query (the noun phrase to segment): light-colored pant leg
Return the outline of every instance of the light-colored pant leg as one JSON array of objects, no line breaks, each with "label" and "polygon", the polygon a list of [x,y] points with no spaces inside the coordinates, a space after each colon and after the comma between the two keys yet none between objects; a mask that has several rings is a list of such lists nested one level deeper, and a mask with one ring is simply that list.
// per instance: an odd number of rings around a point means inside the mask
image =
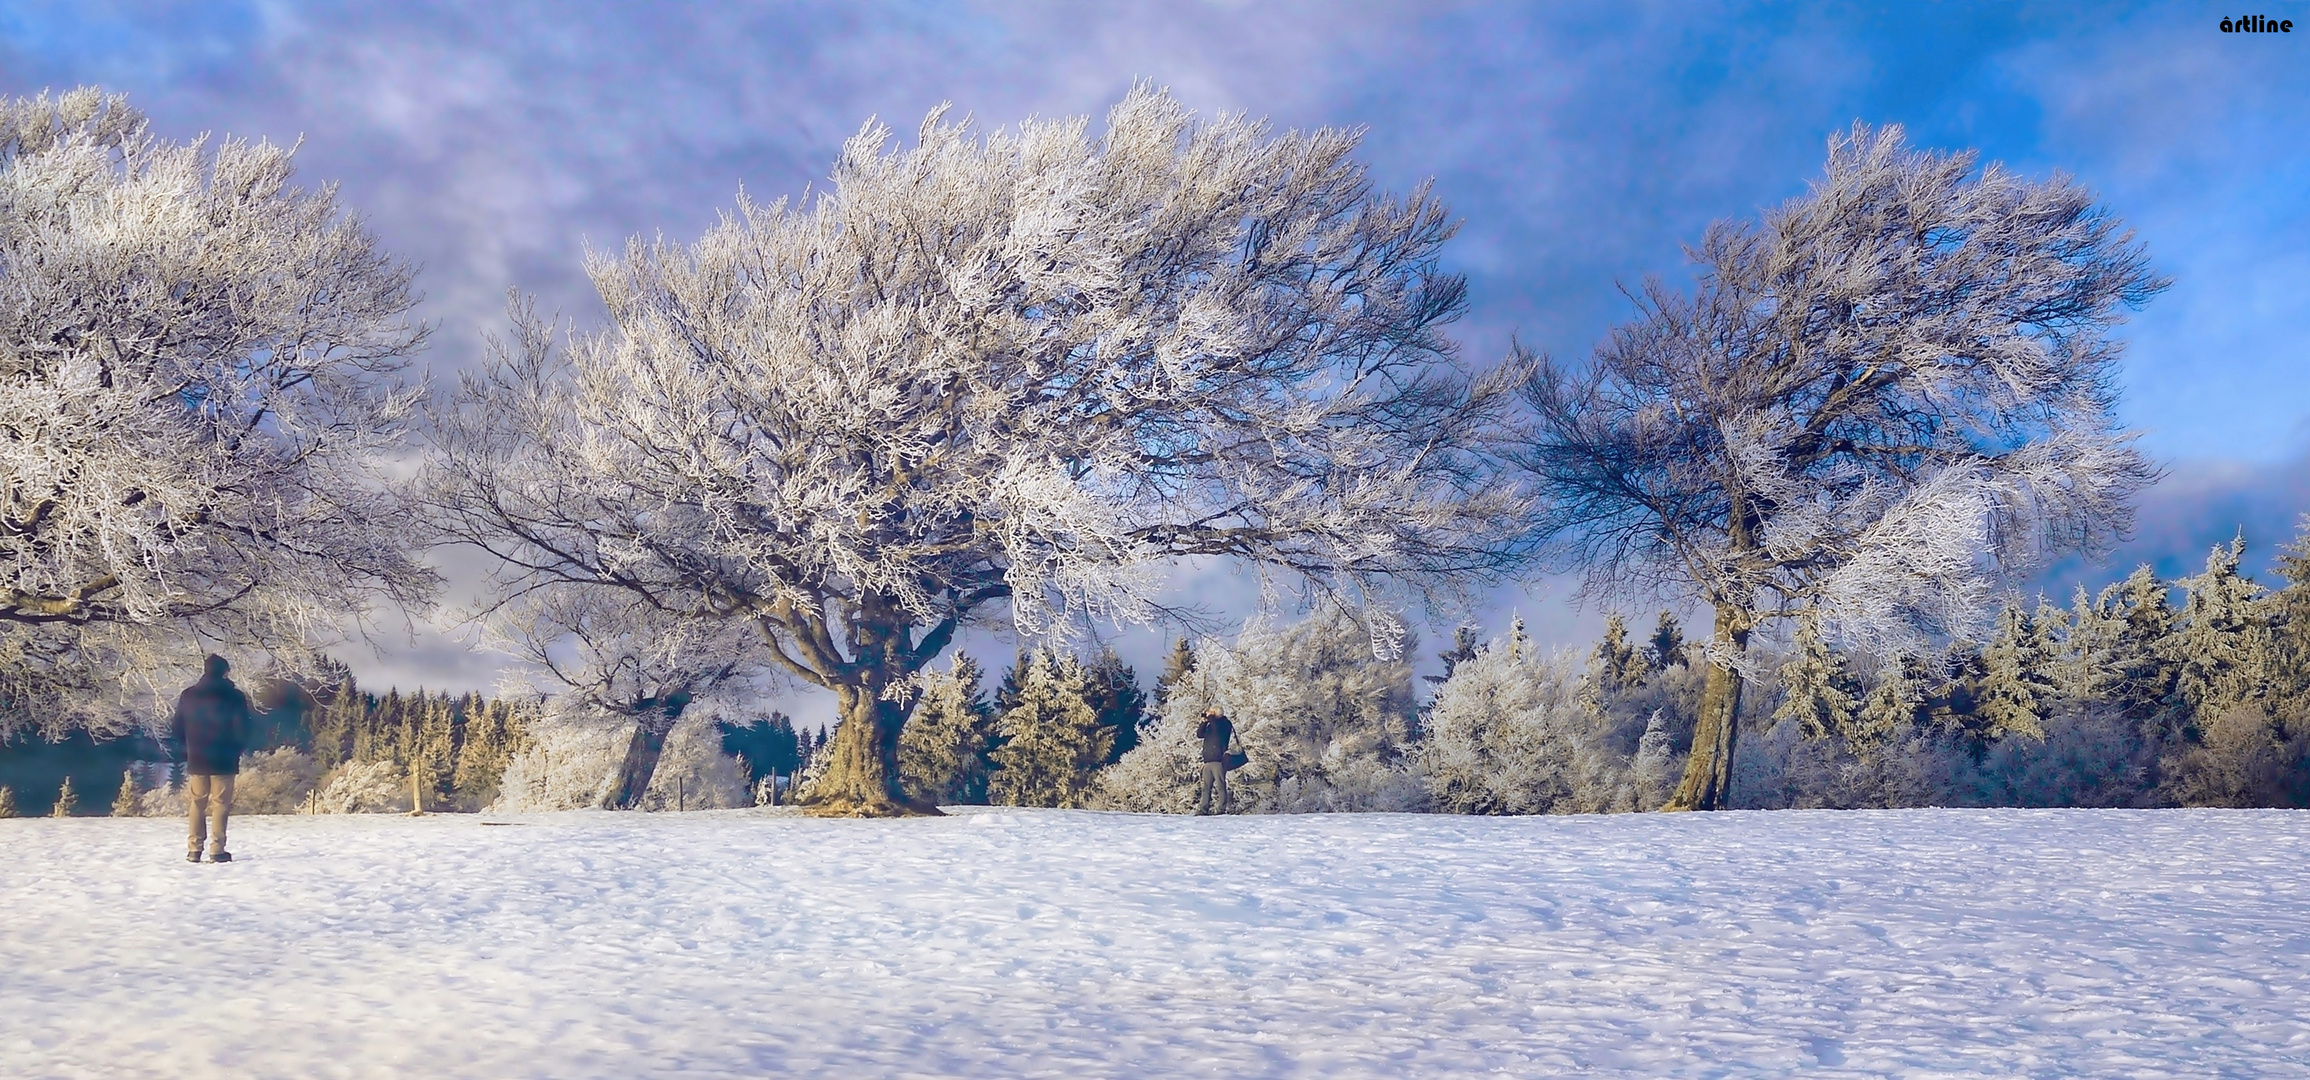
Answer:
[{"label": "light-colored pant leg", "polygon": [[227,825],[233,796],[236,777],[231,775],[196,775],[187,777],[186,800],[189,820],[188,851],[199,851],[207,840],[210,853],[227,850]]},{"label": "light-colored pant leg", "polygon": [[192,774],[185,778],[185,803],[188,814],[188,833],[187,850],[197,854],[203,848],[207,832],[207,805],[209,801],[212,781],[217,778],[208,775]]},{"label": "light-colored pant leg", "polygon": [[1196,814],[1201,815],[1227,812],[1230,808],[1226,777],[1226,769],[1224,763],[1202,763]]}]

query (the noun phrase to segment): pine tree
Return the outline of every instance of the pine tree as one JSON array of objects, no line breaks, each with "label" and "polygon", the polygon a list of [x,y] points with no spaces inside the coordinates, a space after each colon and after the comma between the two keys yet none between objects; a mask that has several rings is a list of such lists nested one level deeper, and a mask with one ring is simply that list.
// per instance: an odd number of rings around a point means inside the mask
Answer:
[{"label": "pine tree", "polygon": [[1015,656],[1013,662],[1005,671],[994,692],[993,704],[998,714],[1005,713],[1016,707],[1020,700],[1024,685],[1030,676],[1032,667],[1039,663],[1047,661],[1056,663],[1039,650],[1030,652],[1022,648]]},{"label": "pine tree", "polygon": [[492,800],[514,755],[522,748],[522,733],[519,719],[511,701],[476,699],[465,725],[465,737],[459,748],[453,782],[461,806],[480,807]]},{"label": "pine tree", "polygon": [[0,786],[0,819],[10,819],[19,816],[13,788],[8,786]]},{"label": "pine tree", "polygon": [[2171,732],[2171,711],[2176,671],[2170,657],[2170,638],[2176,618],[2169,598],[2170,586],[2144,564],[2120,582],[2105,588],[2095,602],[2100,619],[2115,621],[2108,663],[2113,675],[2103,696],[2160,737]]},{"label": "pine tree", "polygon": [[1799,620],[1790,659],[1778,670],[1785,697],[1774,715],[1774,721],[1795,720],[1805,739],[1820,739],[1852,731],[1859,704],[1860,687],[1848,670],[1844,656],[1829,647],[1819,634],[1817,620],[1805,618]]},{"label": "pine tree", "polygon": [[1481,653],[1482,645],[1474,626],[1463,625],[1456,628],[1452,646],[1435,654],[1443,665],[1443,674],[1423,676],[1422,680],[1433,685],[1440,685],[1449,680],[1459,664],[1473,659]]},{"label": "pine tree", "polygon": [[455,703],[445,692],[437,695],[418,695],[413,712],[413,729],[406,763],[423,795],[424,805],[437,808],[450,805],[455,797],[456,727]]},{"label": "pine tree", "polygon": [[2270,693],[2273,713],[2290,723],[2299,725],[2310,721],[2310,514],[2305,514],[2294,542],[2281,548],[2274,569],[2285,584],[2266,599],[2265,608],[2272,636],[2269,660]]},{"label": "pine tree", "polygon": [[995,727],[994,710],[978,687],[982,672],[974,659],[958,652],[947,673],[933,673],[925,681],[923,696],[901,735],[900,758],[902,777],[908,797],[935,804],[978,804],[986,802],[991,765],[987,749]]},{"label": "pine tree", "polygon": [[1617,613],[1606,616],[1604,634],[1594,653],[1594,672],[1599,689],[1609,697],[1642,682],[1646,674],[1645,658],[1629,643],[1624,620]]},{"label": "pine tree", "polygon": [[1086,675],[1080,663],[1071,657],[1055,662],[1039,652],[1018,666],[1025,672],[1017,687],[1015,703],[999,717],[998,729],[1004,743],[991,754],[995,769],[989,783],[991,801],[1013,806],[1078,807],[1086,804],[1093,774],[1108,759],[1113,732],[1102,724],[1084,696]]},{"label": "pine tree", "polygon": [[1147,717],[1147,696],[1139,687],[1134,669],[1123,662],[1110,646],[1102,649],[1085,670],[1085,698],[1102,724],[1112,732],[1111,748],[1103,764],[1111,764],[1138,744],[1140,729]]},{"label": "pine tree", "polygon": [[2000,612],[1995,634],[1982,652],[1982,676],[1974,697],[1972,713],[1981,736],[1993,740],[2016,736],[2042,740],[2046,736],[2042,721],[2049,712],[2054,690],[2048,674],[2052,649],[2040,623],[2010,599]]},{"label": "pine tree", "polygon": [[117,817],[131,817],[138,816],[138,787],[134,769],[124,770],[122,781],[110,810],[111,815]]},{"label": "pine tree", "polygon": [[1160,712],[1173,687],[1193,670],[1196,658],[1188,638],[1182,636],[1174,641],[1172,649],[1166,654],[1164,671],[1157,681],[1153,695],[1153,700],[1156,710]]},{"label": "pine tree", "polygon": [[72,816],[77,806],[78,799],[73,787],[71,779],[69,775],[64,778],[50,816],[60,818]]},{"label": "pine tree", "polygon": [[2239,704],[2258,701],[2267,687],[2273,663],[2269,614],[2261,586],[2239,572],[2245,544],[2242,535],[2230,543],[2212,549],[2203,574],[2181,581],[2187,598],[2166,647],[2173,664],[2173,707],[2180,725],[2194,730],[2200,720]]},{"label": "pine tree", "polygon": [[319,696],[324,707],[311,723],[312,752],[319,767],[326,771],[355,759],[356,733],[363,727],[367,711],[367,703],[353,676],[349,673]]},{"label": "pine tree", "polygon": [[1849,746],[1863,759],[1873,759],[1922,722],[1927,709],[1927,679],[1923,664],[1917,657],[1904,655],[1890,660],[1883,665],[1877,686],[1872,689],[1854,716],[1852,726],[1843,733]]},{"label": "pine tree", "polygon": [[2064,616],[2060,650],[2053,664],[2054,684],[2062,697],[2073,702],[2094,703],[2111,699],[2123,676],[2118,660],[2126,624],[2123,619],[2103,609],[2080,584],[2076,589],[2069,609]]},{"label": "pine tree", "polygon": [[804,733],[797,731],[792,718],[774,709],[768,718],[754,720],[743,725],[721,722],[716,725],[721,729],[723,752],[745,763],[749,788],[758,792],[764,779],[796,774],[803,763],[806,747]]},{"label": "pine tree", "polygon": [[1684,639],[1680,626],[1669,611],[1662,609],[1649,640],[1650,661],[1654,670],[1663,671],[1673,666],[1685,666],[1688,660]]}]

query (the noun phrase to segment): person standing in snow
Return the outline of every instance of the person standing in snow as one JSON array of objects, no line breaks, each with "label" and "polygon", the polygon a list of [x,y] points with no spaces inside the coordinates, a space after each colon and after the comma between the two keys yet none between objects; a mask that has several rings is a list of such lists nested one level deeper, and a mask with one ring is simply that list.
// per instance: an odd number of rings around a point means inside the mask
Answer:
[{"label": "person standing in snow", "polygon": [[1232,734],[1232,723],[1218,708],[1210,708],[1205,711],[1196,733],[1201,742],[1201,778],[1196,815],[1202,816],[1214,813],[1226,814],[1232,809],[1227,786],[1228,749]]},{"label": "person standing in snow", "polygon": [[189,825],[187,861],[199,863],[204,840],[209,843],[210,862],[230,862],[232,857],[227,848],[227,826],[240,757],[250,737],[253,717],[248,697],[225,676],[230,666],[222,656],[207,655],[202,678],[180,694],[171,725],[171,744],[179,749],[186,764]]}]

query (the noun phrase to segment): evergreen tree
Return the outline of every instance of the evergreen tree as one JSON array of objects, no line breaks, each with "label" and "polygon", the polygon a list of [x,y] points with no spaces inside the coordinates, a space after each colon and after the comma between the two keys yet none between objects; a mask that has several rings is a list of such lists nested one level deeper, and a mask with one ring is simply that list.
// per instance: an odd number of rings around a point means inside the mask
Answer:
[{"label": "evergreen tree", "polygon": [[71,778],[68,774],[63,780],[50,816],[60,818],[72,816],[77,806],[78,799],[73,787]]},{"label": "evergreen tree", "polygon": [[1657,671],[1664,671],[1670,667],[1687,665],[1688,661],[1684,639],[1680,626],[1669,611],[1662,609],[1649,640],[1648,652],[1652,668]]},{"label": "evergreen tree", "polygon": [[1844,657],[1824,643],[1814,618],[1799,619],[1791,656],[1778,670],[1785,697],[1774,715],[1774,721],[1795,720],[1805,739],[1821,739],[1851,731],[1859,704],[1860,686],[1848,671]]},{"label": "evergreen tree", "polygon": [[1111,748],[1103,764],[1111,764],[1138,744],[1140,728],[1147,718],[1147,697],[1138,685],[1134,669],[1124,663],[1110,646],[1104,647],[1085,669],[1085,698],[1102,724],[1112,731]]},{"label": "evergreen tree", "polygon": [[1174,645],[1166,655],[1164,671],[1157,681],[1153,695],[1153,701],[1157,711],[1161,710],[1173,687],[1194,668],[1196,656],[1187,637],[1183,636],[1174,640]]},{"label": "evergreen tree", "polygon": [[1440,685],[1449,680],[1460,664],[1473,659],[1480,654],[1482,647],[1475,626],[1463,625],[1456,628],[1452,646],[1435,654],[1443,664],[1443,674],[1423,676],[1422,680],[1433,685]]},{"label": "evergreen tree", "polygon": [[312,753],[318,766],[325,771],[355,759],[354,745],[356,733],[366,721],[367,703],[353,676],[348,672],[336,683],[316,695],[322,704],[321,711],[309,722]]},{"label": "evergreen tree", "polygon": [[1870,692],[1853,718],[1852,726],[1842,733],[1853,751],[1865,760],[1872,760],[1921,723],[1928,709],[1928,681],[1923,662],[1914,656],[1904,655],[1890,660],[1883,665],[1878,683]]},{"label": "evergreen tree", "polygon": [[2045,737],[2043,718],[2049,713],[2054,690],[2049,673],[2051,662],[2051,643],[2038,620],[2023,612],[2017,603],[2010,600],[2000,611],[1996,632],[1981,654],[1982,672],[1972,709],[1978,732],[1989,740],[2020,736],[2041,740]]},{"label": "evergreen tree", "polygon": [[110,811],[111,815],[117,817],[131,817],[138,816],[137,782],[134,769],[124,771],[121,783]]},{"label": "evergreen tree", "polygon": [[2288,723],[2300,725],[2310,720],[2310,514],[2305,514],[2294,542],[2281,548],[2274,569],[2285,584],[2267,598],[2264,604],[2271,631],[2271,645],[2269,659],[2269,689],[2273,713]]},{"label": "evergreen tree", "polygon": [[480,808],[492,801],[514,756],[523,746],[523,730],[520,718],[511,702],[500,700],[474,700],[465,724],[463,741],[459,748],[453,782],[461,805]]},{"label": "evergreen tree", "polygon": [[1022,648],[1015,656],[1012,664],[1005,671],[994,692],[993,705],[998,715],[1005,713],[1016,707],[1020,700],[1024,685],[1031,673],[1031,668],[1038,663],[1047,662],[1055,664],[1055,660],[1040,650],[1030,652]]},{"label": "evergreen tree", "polygon": [[1607,696],[1617,694],[1642,682],[1646,674],[1645,658],[1629,642],[1624,621],[1619,614],[1609,614],[1606,618],[1604,634],[1595,651],[1593,667],[1598,688]]},{"label": "evergreen tree", "polygon": [[449,806],[455,795],[456,731],[457,721],[454,701],[445,692],[437,695],[419,695],[414,709],[412,739],[405,764],[415,778],[427,807]]},{"label": "evergreen tree", "polygon": [[2195,730],[2200,719],[2237,705],[2258,701],[2268,683],[2273,661],[2268,605],[2263,602],[2263,587],[2239,573],[2245,543],[2242,536],[2212,549],[2203,574],[2181,581],[2187,597],[2165,649],[2173,664],[2173,706],[2180,726]]},{"label": "evergreen tree", "polygon": [[750,789],[757,786],[767,777],[791,776],[799,771],[804,760],[806,747],[805,733],[798,732],[791,718],[775,709],[767,719],[757,719],[742,725],[719,721],[724,753],[744,761]]},{"label": "evergreen tree", "polygon": [[2174,629],[2175,615],[2169,599],[2170,585],[2143,564],[2122,581],[2105,588],[2096,601],[2097,614],[2103,621],[2115,621],[2108,662],[2112,677],[2102,696],[2158,737],[2171,733],[2172,714],[2168,704],[2174,699],[2175,671],[2169,655],[2169,636]]},{"label": "evergreen tree", "polygon": [[2126,626],[2124,619],[2108,611],[2089,595],[2084,585],[2078,585],[2064,617],[2060,648],[2052,666],[2055,688],[2064,699],[2082,704],[2110,700],[2123,675],[2118,660]]},{"label": "evergreen tree", "polygon": [[992,764],[988,756],[995,725],[995,711],[979,688],[981,670],[974,659],[958,652],[947,673],[930,673],[924,680],[923,695],[901,735],[900,760],[904,789],[909,797],[934,804],[985,804]]},{"label": "evergreen tree", "polygon": [[992,802],[1014,806],[1079,807],[1086,804],[1093,774],[1107,759],[1112,746],[1113,730],[1103,725],[1085,698],[1086,672],[1072,656],[1056,662],[1039,652],[1014,669],[1025,671],[1016,689],[1015,703],[1001,714],[997,727],[1003,741],[991,754],[995,768],[988,785]]}]

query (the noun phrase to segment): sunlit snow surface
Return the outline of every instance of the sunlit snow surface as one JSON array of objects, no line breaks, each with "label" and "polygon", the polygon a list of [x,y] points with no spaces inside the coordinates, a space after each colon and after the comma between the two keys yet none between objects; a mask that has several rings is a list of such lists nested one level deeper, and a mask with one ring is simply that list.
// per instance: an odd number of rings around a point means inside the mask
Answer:
[{"label": "sunlit snow surface", "polygon": [[1050,811],[967,810],[936,821],[814,821],[762,811],[497,817],[275,817],[233,822],[234,865],[186,865],[174,821],[0,820],[0,1074],[9,1077],[1149,1077],[1728,1076],[2310,1076],[2310,813],[1906,811],[1491,819],[1366,815],[1193,819]]}]

